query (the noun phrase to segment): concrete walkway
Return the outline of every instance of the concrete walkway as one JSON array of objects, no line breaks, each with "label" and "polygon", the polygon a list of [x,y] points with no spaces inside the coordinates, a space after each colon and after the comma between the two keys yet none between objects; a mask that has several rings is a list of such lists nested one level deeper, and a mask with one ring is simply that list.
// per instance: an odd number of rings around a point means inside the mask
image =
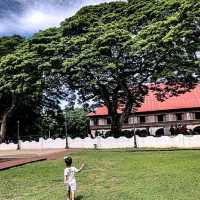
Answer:
[{"label": "concrete walkway", "polygon": [[70,153],[80,151],[80,149],[49,149],[45,150],[14,150],[8,150],[10,151],[4,150],[0,151],[0,170],[3,170],[18,166],[20,166],[29,163],[40,161],[56,159],[62,157],[67,153]]}]

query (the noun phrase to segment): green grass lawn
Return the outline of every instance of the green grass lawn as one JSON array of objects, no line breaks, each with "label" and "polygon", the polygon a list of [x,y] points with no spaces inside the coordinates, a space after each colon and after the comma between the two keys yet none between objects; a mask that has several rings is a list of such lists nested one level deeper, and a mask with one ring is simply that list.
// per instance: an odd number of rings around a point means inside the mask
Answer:
[{"label": "green grass lawn", "polygon": [[[85,170],[77,175],[78,189],[77,196],[77,200],[138,200],[196,200],[200,199],[200,151],[173,151],[137,152],[115,151],[85,151],[72,154],[75,166],[79,166],[81,162],[85,162],[86,166]],[[46,161],[29,164],[0,172],[0,200],[65,200],[65,189],[63,183],[63,175],[64,163],[62,159]]]}]

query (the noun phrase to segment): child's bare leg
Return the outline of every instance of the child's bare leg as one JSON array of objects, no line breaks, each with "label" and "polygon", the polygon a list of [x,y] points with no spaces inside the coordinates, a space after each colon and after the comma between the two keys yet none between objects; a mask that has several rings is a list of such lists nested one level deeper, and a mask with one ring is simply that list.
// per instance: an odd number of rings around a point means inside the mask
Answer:
[{"label": "child's bare leg", "polygon": [[75,192],[73,191],[71,191],[71,199],[69,200],[75,200]]},{"label": "child's bare leg", "polygon": [[70,189],[69,187],[67,194],[67,200],[70,200],[70,192],[71,194]]}]

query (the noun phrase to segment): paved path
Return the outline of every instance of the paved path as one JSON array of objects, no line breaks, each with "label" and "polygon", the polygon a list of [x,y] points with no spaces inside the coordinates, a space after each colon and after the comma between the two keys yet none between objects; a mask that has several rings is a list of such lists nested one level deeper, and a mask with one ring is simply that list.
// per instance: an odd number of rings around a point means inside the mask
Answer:
[{"label": "paved path", "polygon": [[70,153],[80,151],[80,149],[51,149],[47,150],[26,150],[4,151],[0,151],[0,160],[3,162],[0,162],[0,170],[3,170],[18,166],[24,165],[25,164],[34,162],[39,161],[56,159],[62,157],[67,153]]},{"label": "paved path", "polygon": [[33,162],[46,160],[46,158],[45,157],[41,158],[43,157],[39,158],[27,158],[21,159],[19,158],[4,162],[0,163],[0,170],[4,170],[14,167],[23,165],[28,163],[32,163]]}]

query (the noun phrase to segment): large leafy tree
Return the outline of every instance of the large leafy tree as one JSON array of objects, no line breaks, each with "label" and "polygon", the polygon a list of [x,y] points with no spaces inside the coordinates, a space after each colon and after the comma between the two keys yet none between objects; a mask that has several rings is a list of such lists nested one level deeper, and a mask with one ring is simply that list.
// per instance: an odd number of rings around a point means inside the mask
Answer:
[{"label": "large leafy tree", "polygon": [[[0,40],[0,60],[4,59],[1,57],[7,56],[11,54],[20,46],[21,46],[25,39],[20,36],[15,35],[15,36],[6,37],[1,37]],[[12,96],[11,95],[7,93],[7,91],[3,89],[0,93],[0,117],[1,121],[0,138],[4,138],[6,126],[4,122],[7,117],[8,114],[9,116],[9,111],[8,107],[9,103],[10,105],[12,104],[11,101]],[[2,80],[3,77],[1,77],[1,87],[2,86],[6,85],[7,83],[6,81]],[[8,74],[4,74],[4,72],[2,68],[0,68],[1,74],[1,75],[8,76],[10,75]],[[10,112],[12,110],[11,108]]]},{"label": "large leafy tree", "polygon": [[[144,96],[147,92],[147,88],[145,84],[148,80],[148,74],[151,69],[146,68],[142,71],[140,66],[131,61],[134,60],[128,54],[128,50],[126,46],[126,43],[131,37],[128,32],[118,29],[108,31],[89,45],[77,56],[75,58],[69,59],[65,62],[67,75],[69,83],[72,87],[75,86],[78,90],[80,87],[79,93],[84,101],[91,99],[96,102],[103,103],[108,107],[108,111],[112,118],[112,131],[117,133],[120,129],[124,119],[128,117],[133,107],[138,106],[142,101]],[[122,107],[122,114],[118,115],[118,108]],[[75,67],[78,71],[74,71]]]},{"label": "large leafy tree", "polygon": [[[56,67],[56,58],[48,59],[52,49],[45,50],[42,45],[38,45],[36,41],[34,47],[29,39],[21,43],[18,47],[13,48],[13,51],[8,50],[8,53],[4,55],[0,58],[0,90],[1,112],[0,111],[1,119],[1,124],[0,135],[3,140],[8,134],[9,129],[8,126],[9,121],[14,119],[21,120],[20,116],[15,116],[20,113],[26,112],[24,115],[25,117],[28,113],[26,109],[24,109],[29,107],[32,111],[36,113],[35,117],[40,116],[41,111],[51,108],[58,109],[59,100],[66,95],[62,91],[66,90],[61,88],[63,87],[62,80],[57,72]],[[41,37],[40,34],[37,35],[38,41]],[[29,111],[29,118],[32,118]],[[25,120],[26,124],[29,121]],[[46,51],[44,56],[44,50]],[[23,120],[26,118],[22,118],[22,122]]]},{"label": "large leafy tree", "polygon": [[[162,101],[167,96],[175,95],[190,89],[195,82],[198,81],[199,69],[199,41],[200,3],[194,0],[182,0],[178,2],[166,0],[152,1],[131,0],[127,2],[119,2],[107,3],[96,6],[89,6],[82,9],[74,16],[65,20],[59,28],[45,31],[38,34],[31,40],[31,44],[46,60],[43,66],[52,67],[57,70],[63,75],[66,88],[77,91],[80,98],[83,102],[92,101],[99,104],[103,103],[108,107],[108,111],[112,119],[112,131],[117,133],[121,128],[123,121],[127,118],[131,111],[135,110],[142,102],[149,89],[153,89],[157,91],[158,96]],[[149,87],[148,83],[155,83]],[[119,109],[121,113],[119,116]]]},{"label": "large leafy tree", "polygon": [[[8,92],[14,101],[17,96],[21,98],[21,93],[27,96],[31,94],[43,94],[41,98],[48,97],[54,102],[61,97],[63,97],[63,91],[77,91],[80,98],[84,103],[90,100],[107,106],[112,119],[112,132],[118,132],[121,128],[122,123],[134,109],[142,103],[144,97],[150,88],[156,90],[160,99],[164,99],[168,92],[168,96],[177,94],[191,88],[194,82],[198,81],[199,71],[199,45],[200,3],[194,0],[180,0],[179,2],[171,0],[148,1],[144,0],[130,0],[127,2],[116,2],[86,7],[82,9],[74,16],[65,20],[59,28],[54,28],[40,32],[28,41],[24,43],[23,48],[17,49],[14,55],[10,54],[1,58],[0,66],[1,80],[1,91]],[[151,88],[147,83],[154,83]],[[116,112],[120,108],[121,115]],[[10,104],[13,105],[12,100]]]},{"label": "large leafy tree", "polygon": [[[161,0],[159,1],[129,1],[128,4],[124,3],[119,3],[103,4],[99,6],[83,8],[77,15],[65,21],[61,27],[63,31],[62,43],[65,54],[64,67],[65,65],[67,79],[70,87],[78,90],[83,101],[92,100],[95,102],[103,103],[108,107],[108,111],[112,119],[112,132],[118,132],[121,128],[121,126],[132,110],[142,103],[144,97],[150,88],[157,91],[158,96],[162,101],[167,96],[176,95],[190,89],[195,82],[198,81],[199,69],[199,60],[198,53],[200,49],[199,45],[200,3],[193,0],[181,1],[178,3],[174,1]],[[154,83],[152,87],[148,87],[148,83]],[[120,111],[121,115],[116,111],[123,105]]]},{"label": "large leafy tree", "polygon": [[13,53],[11,53],[1,57],[0,62],[0,85],[1,103],[2,101],[1,108],[2,106],[1,113],[1,137],[4,138],[7,131],[8,120],[12,118],[15,110],[21,106],[23,102],[32,100],[37,101],[42,97],[37,94],[42,94],[39,86],[40,82],[38,81],[41,76],[39,71],[33,70],[37,67],[37,63],[35,57],[37,55],[32,52],[28,52],[28,46],[24,41],[24,45],[19,49]]}]

